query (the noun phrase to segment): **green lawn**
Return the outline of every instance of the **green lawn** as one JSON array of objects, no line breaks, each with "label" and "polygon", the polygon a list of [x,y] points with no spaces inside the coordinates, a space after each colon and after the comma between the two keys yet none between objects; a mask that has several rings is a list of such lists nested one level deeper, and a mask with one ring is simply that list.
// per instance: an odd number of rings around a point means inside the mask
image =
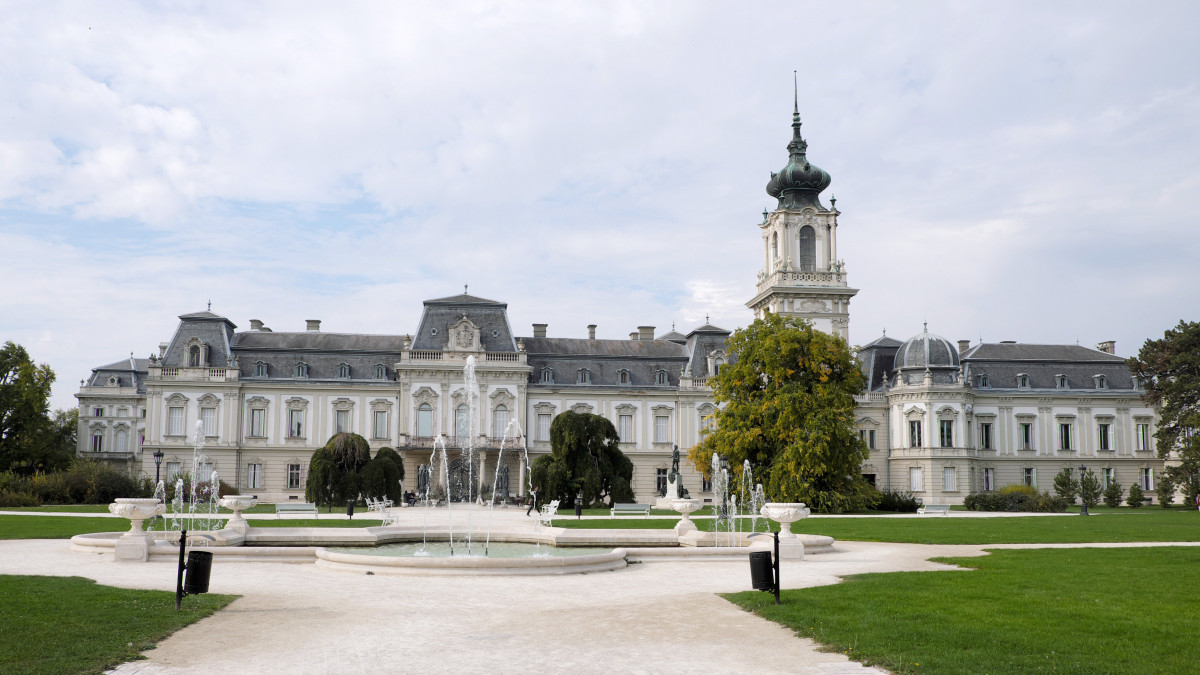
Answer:
[{"label": "green lawn", "polygon": [[101,532],[123,532],[130,529],[130,521],[126,519],[90,517],[34,516],[22,516],[0,515],[0,540],[11,539],[66,539],[78,534]]},{"label": "green lawn", "polygon": [[99,673],[121,663],[140,658],[139,651],[151,648],[175,631],[211,614],[234,600],[238,596],[209,594],[185,597],[182,610],[176,612],[174,592],[123,589],[97,585],[92,580],[76,577],[0,576],[0,673]]},{"label": "green lawn", "polygon": [[903,673],[1006,673],[1044,671],[1083,673],[1196,673],[1200,647],[1195,638],[1200,628],[1200,548],[1001,550],[980,558],[947,559],[942,561],[972,567],[975,571],[915,572],[856,575],[835,586],[783,591],[783,605],[776,607],[770,594],[754,591],[725,595],[731,601],[860,661]]}]

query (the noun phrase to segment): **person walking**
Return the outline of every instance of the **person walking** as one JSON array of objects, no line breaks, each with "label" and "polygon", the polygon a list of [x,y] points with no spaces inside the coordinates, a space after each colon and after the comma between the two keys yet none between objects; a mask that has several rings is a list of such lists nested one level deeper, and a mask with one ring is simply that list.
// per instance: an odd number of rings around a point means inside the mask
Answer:
[{"label": "person walking", "polygon": [[530,495],[530,505],[527,511],[527,516],[529,516],[531,512],[538,509],[538,489],[535,485],[531,490]]}]

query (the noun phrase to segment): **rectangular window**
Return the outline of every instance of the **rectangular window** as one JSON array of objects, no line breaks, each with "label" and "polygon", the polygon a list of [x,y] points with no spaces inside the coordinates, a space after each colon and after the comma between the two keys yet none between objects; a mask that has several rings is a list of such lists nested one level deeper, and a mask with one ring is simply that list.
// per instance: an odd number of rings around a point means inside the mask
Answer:
[{"label": "rectangular window", "polygon": [[550,414],[541,413],[537,415],[537,435],[536,440],[543,441],[550,441],[550,430],[552,415]]},{"label": "rectangular window", "polygon": [[943,491],[957,491],[956,471],[956,467],[944,467],[943,472]]},{"label": "rectangular window", "polygon": [[201,418],[203,425],[203,432],[206,437],[213,437],[217,435],[216,420],[216,408],[207,407],[201,409]]},{"label": "rectangular window", "polygon": [[992,442],[992,423],[980,423],[980,449],[989,450],[993,449]]},{"label": "rectangular window", "polygon": [[984,468],[983,473],[983,487],[984,491],[994,491],[995,485],[994,468]]},{"label": "rectangular window", "polygon": [[667,474],[668,472],[666,468],[656,468],[656,491],[661,494],[665,492],[667,484]]},{"label": "rectangular window", "polygon": [[1137,451],[1149,451],[1151,448],[1150,442],[1149,423],[1138,423],[1136,426],[1136,433]]},{"label": "rectangular window", "polygon": [[170,407],[168,410],[168,426],[167,435],[174,436],[184,436],[184,407]]},{"label": "rectangular window", "polygon": [[95,431],[92,435],[92,452],[103,452],[103,431]]},{"label": "rectangular window", "polygon": [[166,465],[166,479],[169,481],[173,481],[178,477],[181,472],[181,464],[178,462],[168,462]]},{"label": "rectangular window", "polygon": [[1102,487],[1107,488],[1115,479],[1114,472],[1114,468],[1103,468],[1101,477]]},{"label": "rectangular window", "polygon": [[655,417],[655,421],[654,442],[659,443],[665,443],[670,441],[669,430],[669,417],[660,415]]},{"label": "rectangular window", "polygon": [[301,470],[301,464],[287,464],[287,489],[299,489],[301,486],[300,482]]},{"label": "rectangular window", "polygon": [[265,437],[265,416],[266,410],[262,409],[251,409],[249,436],[259,438]]},{"label": "rectangular window", "polygon": [[378,439],[384,439],[388,438],[388,412],[379,410],[373,412],[374,421],[373,428],[373,438]]},{"label": "rectangular window", "polygon": [[198,482],[207,482],[211,481],[213,470],[213,464],[205,462],[201,464],[197,475]]},{"label": "rectangular window", "polygon": [[1151,468],[1140,468],[1140,485],[1143,491],[1153,491],[1153,474]]},{"label": "rectangular window", "polygon": [[1060,449],[1065,450],[1069,450],[1072,448],[1071,441],[1071,437],[1072,425],[1068,423],[1059,423],[1060,431]]},{"label": "rectangular window", "polygon": [[1106,451],[1110,450],[1110,424],[1102,423],[1098,427],[1098,444],[1099,450]]},{"label": "rectangular window", "polygon": [[100,417],[104,416],[104,407],[95,407],[93,410],[93,416]]},{"label": "rectangular window", "polygon": [[493,424],[492,435],[493,438],[503,438],[508,431],[509,419],[509,412],[506,406],[498,406],[493,412],[492,420]]},{"label": "rectangular window", "polygon": [[292,438],[299,438],[303,436],[303,428],[304,410],[288,410],[288,435]]},{"label": "rectangular window", "polygon": [[619,418],[618,430],[620,442],[629,443],[634,442],[633,425],[633,415],[629,414],[621,414]]},{"label": "rectangular window", "polygon": [[335,413],[335,433],[344,433],[349,432],[349,410],[337,410]]},{"label": "rectangular window", "polygon": [[917,448],[922,446],[922,422],[914,420],[909,422],[910,447]]},{"label": "rectangular window", "polygon": [[953,428],[954,422],[951,420],[941,420],[939,425],[940,437],[940,447],[947,448],[954,446],[954,437]]},{"label": "rectangular window", "polygon": [[119,453],[127,452],[128,448],[128,432],[124,430],[119,430],[116,435],[116,444],[115,451]]},{"label": "rectangular window", "polygon": [[1025,485],[1036,487],[1036,476],[1034,468],[1023,468],[1023,481]]},{"label": "rectangular window", "polygon": [[247,465],[247,487],[251,489],[261,489],[262,485],[262,464],[253,463]]},{"label": "rectangular window", "polygon": [[428,403],[422,404],[417,413],[417,437],[428,438],[433,436],[433,416],[432,409]]},{"label": "rectangular window", "polygon": [[868,430],[867,439],[867,445],[869,449],[876,449],[876,430],[872,429]]},{"label": "rectangular window", "polygon": [[1019,448],[1022,450],[1029,450],[1033,449],[1033,423],[1021,423],[1020,427]]},{"label": "rectangular window", "polygon": [[701,492],[712,492],[712,479],[703,477],[701,479]]},{"label": "rectangular window", "polygon": [[910,486],[908,491],[915,492],[921,492],[923,489],[923,482],[922,467],[910,467],[909,472]]}]

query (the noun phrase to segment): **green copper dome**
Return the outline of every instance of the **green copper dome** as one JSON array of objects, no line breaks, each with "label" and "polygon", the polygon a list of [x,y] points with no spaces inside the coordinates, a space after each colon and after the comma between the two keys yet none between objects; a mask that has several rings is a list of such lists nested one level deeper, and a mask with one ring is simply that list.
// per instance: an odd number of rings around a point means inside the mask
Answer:
[{"label": "green copper dome", "polygon": [[793,137],[787,148],[789,152],[789,162],[779,173],[772,172],[766,188],[767,193],[778,200],[778,209],[797,209],[812,205],[820,210],[826,208],[819,202],[819,193],[829,186],[831,179],[828,173],[808,161],[806,157],[807,144],[801,135],[801,122],[797,107],[794,112],[792,125]]}]

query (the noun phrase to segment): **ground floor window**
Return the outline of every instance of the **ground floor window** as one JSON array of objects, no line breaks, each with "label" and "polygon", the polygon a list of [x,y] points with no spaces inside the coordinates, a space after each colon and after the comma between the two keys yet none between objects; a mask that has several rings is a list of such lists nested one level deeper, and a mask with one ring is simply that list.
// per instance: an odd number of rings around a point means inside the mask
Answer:
[{"label": "ground floor window", "polygon": [[665,493],[667,482],[667,468],[658,468],[656,471],[656,490],[660,493]]},{"label": "ground floor window", "polygon": [[247,465],[247,487],[251,489],[261,489],[262,485],[262,465],[257,463],[252,463]]},{"label": "ground floor window", "polygon": [[1115,473],[1113,468],[1102,468],[1102,487],[1107,488],[1111,483],[1115,481]]},{"label": "ground floor window", "polygon": [[709,478],[701,478],[701,492],[712,492],[712,480]]},{"label": "ground floor window", "polygon": [[1140,486],[1145,491],[1149,491],[1153,490],[1153,474],[1151,468],[1142,468],[1140,471]]},{"label": "ground floor window", "polygon": [[912,492],[918,492],[923,491],[923,482],[922,467],[910,467],[909,472],[909,477],[910,485],[909,490]]},{"label": "ground floor window", "polygon": [[995,491],[995,483],[994,468],[983,468],[983,491]]},{"label": "ground floor window", "polygon": [[864,480],[873,487],[876,486],[876,474],[863,474]]},{"label": "ground floor window", "polygon": [[1032,486],[1036,487],[1036,476],[1034,468],[1023,468],[1023,483],[1028,486]]},{"label": "ground floor window", "polygon": [[175,480],[181,472],[181,464],[178,462],[168,462],[166,465],[166,478],[169,482]]},{"label": "ground floor window", "polygon": [[956,467],[944,467],[943,474],[943,491],[957,491]]},{"label": "ground floor window", "polygon": [[287,464],[287,489],[299,489],[301,486],[300,482],[301,468],[301,464]]}]

